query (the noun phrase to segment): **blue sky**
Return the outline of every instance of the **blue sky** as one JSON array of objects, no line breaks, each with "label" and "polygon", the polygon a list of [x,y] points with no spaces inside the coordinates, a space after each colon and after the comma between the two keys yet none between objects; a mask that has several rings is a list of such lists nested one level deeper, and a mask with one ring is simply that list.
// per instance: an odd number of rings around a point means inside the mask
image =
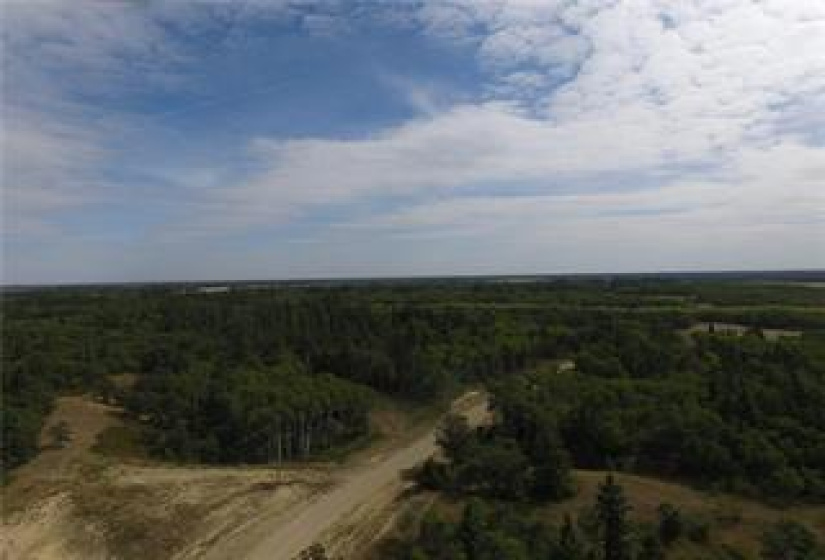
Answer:
[{"label": "blue sky", "polygon": [[821,0],[684,0],[438,0],[365,2],[229,0],[119,2],[12,0],[3,4],[3,282],[22,283],[712,269],[820,268],[825,264],[825,7]]}]

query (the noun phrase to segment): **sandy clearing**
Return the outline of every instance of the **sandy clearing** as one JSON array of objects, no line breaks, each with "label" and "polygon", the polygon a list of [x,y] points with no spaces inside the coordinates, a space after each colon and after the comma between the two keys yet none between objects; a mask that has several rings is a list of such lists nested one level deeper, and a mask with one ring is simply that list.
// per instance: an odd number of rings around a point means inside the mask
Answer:
[{"label": "sandy clearing", "polygon": [[[203,557],[207,560],[292,560],[302,551],[317,542],[334,539],[338,528],[371,511],[385,509],[406,487],[401,475],[437,452],[437,426],[403,448],[393,451],[342,474],[334,487],[329,491],[300,506],[295,511],[263,512],[258,522],[239,534],[218,544]],[[453,411],[463,414],[473,426],[482,423],[488,416],[487,401],[483,394],[472,392],[454,402]]]},{"label": "sandy clearing", "polygon": [[[12,482],[3,489],[0,560],[73,560],[199,558],[213,543],[233,534],[260,511],[278,512],[295,508],[328,487],[328,469],[302,465],[279,468],[244,466],[232,467],[180,466],[139,462],[124,462],[97,454],[92,449],[99,435],[107,428],[121,424],[120,409],[97,402],[88,397],[68,396],[59,398],[41,433],[41,452],[31,461],[14,472]],[[72,435],[65,446],[55,447],[49,428],[64,421]]]},{"label": "sandy clearing", "polygon": [[66,493],[59,493],[39,501],[36,505],[15,516],[13,521],[5,519],[0,540],[0,558],[7,560],[23,559],[28,560],[63,560],[69,558],[85,558],[93,560],[106,558],[101,554],[96,555],[90,550],[78,550],[73,540],[75,526],[71,519],[71,509],[70,496]]},{"label": "sandy clearing", "polygon": [[[99,434],[105,429],[118,423],[119,408],[97,402],[86,396],[63,396],[56,399],[54,409],[42,428],[39,438],[40,451],[37,456],[14,472],[12,490],[29,482],[40,480],[65,480],[74,476],[77,465],[87,454],[96,441]],[[51,429],[60,423],[64,423],[68,426],[70,437],[63,447],[56,447],[50,433]]]},{"label": "sandy clearing", "polygon": [[328,474],[322,470],[302,469],[216,468],[116,465],[96,470],[94,476],[80,476],[70,481],[43,481],[48,484],[30,505],[6,516],[0,535],[0,560],[99,560],[115,558],[126,560],[175,558],[180,559],[200,558],[213,544],[235,533],[260,511],[283,512],[297,507],[328,486]]},{"label": "sandy clearing", "polygon": [[[363,548],[405,504],[397,499],[405,486],[398,474],[429,456],[435,450],[434,427],[408,425],[402,417],[394,418],[390,440],[358,455],[344,470],[330,465],[295,465],[277,468],[245,466],[231,467],[175,466],[143,462],[124,462],[97,454],[91,450],[100,432],[121,422],[119,410],[84,397],[61,397],[42,432],[43,451],[31,462],[15,472],[14,481],[4,491],[3,525],[0,529],[0,560],[73,560],[169,558],[180,560],[207,558],[241,559],[257,554],[256,550],[291,530],[286,526],[300,516],[309,516],[309,521],[298,522],[306,531],[291,546],[302,547],[320,540],[333,552],[348,555]],[[453,403],[454,410],[466,413],[476,422],[484,416],[486,399],[481,393],[471,393]],[[50,447],[49,427],[64,420],[73,434],[68,444],[61,448]],[[316,519],[312,512],[332,507]],[[265,558],[279,558],[262,549]],[[413,442],[393,452],[405,442]]]},{"label": "sandy clearing", "polygon": [[[96,555],[92,549],[79,542],[78,535],[83,532],[72,517],[71,487],[99,433],[118,422],[119,409],[96,402],[86,396],[64,396],[56,399],[54,409],[41,430],[39,441],[41,452],[28,463],[14,471],[12,481],[3,491],[3,524],[0,530],[0,555],[1,559],[62,560],[75,557],[87,559],[106,558],[104,554]],[[51,427],[64,422],[70,433],[70,437],[63,447],[55,446],[50,432]],[[96,539],[90,532],[84,540],[87,545]]]}]

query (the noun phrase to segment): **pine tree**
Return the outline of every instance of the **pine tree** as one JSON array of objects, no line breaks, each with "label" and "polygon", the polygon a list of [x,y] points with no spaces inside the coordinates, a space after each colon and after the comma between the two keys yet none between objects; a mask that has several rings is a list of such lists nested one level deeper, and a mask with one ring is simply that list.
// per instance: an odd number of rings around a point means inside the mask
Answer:
[{"label": "pine tree", "polygon": [[537,498],[557,500],[573,494],[573,485],[570,475],[570,458],[560,438],[555,422],[545,415],[538,418],[536,434],[533,439],[531,453],[534,466],[534,478],[532,492]]},{"label": "pine tree", "polygon": [[603,546],[603,560],[630,560],[628,537],[629,530],[626,517],[630,507],[624,495],[622,487],[615,482],[612,475],[608,475],[604,483],[600,485],[596,508],[601,527],[601,535]]},{"label": "pine tree", "polygon": [[468,557],[472,559],[481,557],[484,550],[484,537],[489,529],[490,510],[484,502],[476,498],[469,500],[464,509],[463,515],[458,530],[458,534],[463,544]]}]

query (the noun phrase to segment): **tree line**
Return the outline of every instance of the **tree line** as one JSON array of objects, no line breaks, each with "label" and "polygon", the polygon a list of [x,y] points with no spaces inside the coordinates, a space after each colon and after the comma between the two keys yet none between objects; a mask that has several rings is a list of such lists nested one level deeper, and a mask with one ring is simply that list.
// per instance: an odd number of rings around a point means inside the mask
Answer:
[{"label": "tree line", "polygon": [[[524,471],[523,494],[561,492],[562,486],[537,473],[550,469],[546,449],[568,457],[571,465],[620,468],[680,477],[718,488],[791,499],[822,498],[823,430],[818,414],[824,405],[822,336],[811,332],[798,340],[767,341],[754,334],[741,338],[718,335],[687,337],[680,332],[696,317],[689,301],[729,301],[728,314],[747,301],[740,292],[768,295],[776,305],[782,302],[783,287],[731,289],[702,283],[567,281],[527,284],[486,283],[245,290],[203,295],[174,289],[97,289],[9,294],[4,301],[3,360],[3,459],[8,468],[20,464],[37,452],[37,434],[56,394],[80,390],[119,400],[140,421],[148,447],[157,455],[188,460],[274,462],[302,457],[362,436],[374,392],[423,403],[464,382],[487,382],[503,423],[468,437],[468,462],[477,453],[511,458],[511,469]],[[452,483],[485,487],[484,462],[465,465],[457,454]],[[822,292],[794,287],[787,290],[788,304],[816,301]],[[111,374],[137,373],[138,385],[126,394],[111,382]],[[553,359],[572,360],[575,371],[544,371],[537,365]],[[739,322],[754,319],[745,308]],[[681,298],[676,310],[667,295]]]},{"label": "tree line", "polygon": [[[245,408],[271,407],[269,415],[290,426],[285,410],[301,409],[298,434],[310,433],[309,442],[294,443],[303,435],[283,435],[291,444],[275,442],[276,457],[287,458],[307,455],[297,450],[315,447],[326,427],[344,435],[332,438],[337,444],[362,431],[365,398],[351,396],[369,390],[421,402],[441,394],[458,383],[522,369],[539,351],[542,334],[538,320],[501,316],[490,310],[437,310],[379,304],[342,292],[322,290],[257,291],[203,295],[157,290],[98,291],[21,294],[7,300],[3,360],[4,419],[3,458],[9,469],[20,464],[37,452],[37,434],[56,394],[87,390],[104,397],[117,397],[144,423],[151,448],[164,456],[233,461],[232,438],[222,436],[220,417],[246,426]],[[129,399],[111,382],[111,374],[135,373],[140,381]],[[244,452],[243,460],[270,460],[269,452]],[[252,394],[267,395],[265,404],[254,400]]]},{"label": "tree line", "polygon": [[328,374],[313,374],[294,358],[285,357],[276,366],[233,369],[212,368],[207,365],[178,374],[143,377],[126,400],[129,410],[143,421],[145,439],[149,447],[157,456],[181,460],[214,463],[277,463],[306,457],[367,433],[371,392],[365,387]]}]

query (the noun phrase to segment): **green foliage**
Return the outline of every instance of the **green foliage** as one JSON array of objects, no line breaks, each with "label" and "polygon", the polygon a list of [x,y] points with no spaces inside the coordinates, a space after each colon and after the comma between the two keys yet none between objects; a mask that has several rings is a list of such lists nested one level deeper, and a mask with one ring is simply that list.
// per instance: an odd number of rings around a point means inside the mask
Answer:
[{"label": "green foliage", "polygon": [[662,503],[658,508],[659,523],[658,526],[658,535],[661,542],[667,546],[672,544],[681,537],[684,531],[684,523],[680,509],[672,504],[666,503]]},{"label": "green foliage", "polygon": [[[206,295],[186,287],[61,289],[5,294],[3,342],[3,461],[7,471],[36,453],[38,433],[57,393],[88,390],[122,402],[143,419],[149,448],[156,454],[190,460],[267,461],[307,456],[306,446],[316,450],[348,443],[361,436],[364,408],[350,404],[352,385],[423,402],[459,383],[483,381],[489,383],[501,424],[471,438],[473,450],[494,463],[490,468],[456,450],[455,467],[432,469],[454,491],[478,491],[515,498],[556,499],[571,492],[568,467],[617,468],[690,480],[712,488],[794,501],[825,499],[825,432],[819,417],[825,405],[825,338],[816,333],[774,342],[759,336],[698,335],[689,340],[680,331],[700,317],[758,327],[825,328],[822,289],[748,282],[741,279],[653,279],[625,277],[566,279],[535,283],[468,281],[236,290]],[[576,361],[575,371],[521,373],[546,359]],[[141,380],[133,392],[112,386],[110,374],[133,373]],[[485,478],[513,476],[513,491],[503,490]],[[217,414],[227,414],[232,426],[218,425]],[[251,431],[235,451],[242,429]],[[475,480],[462,490],[464,474]],[[284,390],[300,392],[300,397],[284,396]],[[260,388],[281,384],[281,392]],[[268,441],[267,430],[282,438]]]},{"label": "green foliage", "polygon": [[817,540],[816,535],[803,525],[793,521],[783,521],[772,526],[763,534],[761,556],[765,560],[821,560],[825,557],[825,553]]},{"label": "green foliage", "polygon": [[[814,337],[773,342],[759,338],[700,336],[690,344],[683,342],[682,368],[651,376],[649,371],[624,377],[604,376],[601,372],[538,370],[508,379],[493,386],[494,398],[505,402],[513,393],[526,403],[522,407],[539,409],[555,423],[575,466],[587,468],[618,468],[690,480],[714,488],[789,501],[825,499],[825,478],[819,465],[825,464],[825,426],[820,422],[821,410],[825,410],[825,360],[820,339]],[[592,335],[602,346],[612,327],[601,335]]]},{"label": "green foliage", "polygon": [[[709,544],[665,547],[659,537],[660,527],[656,524],[640,523],[632,517],[632,510],[621,486],[610,475],[601,485],[594,503],[584,509],[576,519],[567,513],[558,526],[551,523],[534,508],[473,497],[466,499],[459,519],[452,522],[431,511],[425,515],[417,532],[404,541],[391,541],[385,545],[380,556],[381,560],[496,560],[502,558],[525,560],[664,560],[668,558],[714,558],[731,560],[745,557],[725,545]],[[786,546],[789,541],[786,529],[778,547]],[[810,543],[795,533],[790,541]],[[672,506],[661,509],[668,517],[676,510]],[[787,556],[787,558],[818,558],[814,556]],[[690,514],[680,513],[682,520],[690,519]]]},{"label": "green foliage", "polygon": [[659,538],[654,534],[647,534],[642,538],[638,554],[636,556],[636,560],[664,560],[666,556],[665,551]]},{"label": "green foliage", "polygon": [[687,538],[691,541],[698,544],[707,544],[710,540],[710,530],[711,528],[709,520],[704,517],[699,516],[683,515],[684,532]]},{"label": "green foliage", "polygon": [[[380,305],[380,293],[305,289],[255,291],[207,295],[175,289],[91,289],[46,291],[9,295],[4,304],[3,357],[3,461],[8,469],[21,464],[37,451],[37,434],[56,394],[67,391],[90,391],[127,401],[131,410],[153,417],[148,431],[152,449],[164,456],[225,460],[234,455],[224,434],[202,434],[212,413],[202,407],[229,407],[219,383],[233,384],[226,376],[238,375],[242,383],[250,383],[250,372],[281,368],[285,356],[306,366],[300,375],[315,376],[321,372],[392,395],[419,401],[430,399],[460,381],[480,378],[525,367],[529,356],[538,353],[542,335],[533,319],[525,323],[511,319],[498,320],[492,311],[435,309]],[[137,398],[113,387],[107,376],[127,372],[140,377]],[[163,401],[182,410],[161,410]],[[188,403],[172,394],[178,390],[189,398]],[[267,456],[267,444],[259,442],[263,450],[258,455]]]},{"label": "green foliage", "polygon": [[304,457],[367,432],[370,393],[361,386],[330,375],[312,374],[295,360],[285,360],[277,366],[257,369],[222,370],[196,369],[145,378],[137,385],[128,405],[135,415],[144,419],[149,447],[159,454],[171,458],[194,461],[231,463],[277,462]]},{"label": "green foliage", "polygon": [[434,514],[429,514],[424,518],[413,542],[406,545],[386,546],[381,558],[396,560],[531,560],[535,559],[574,560],[580,557],[564,553],[557,535],[542,524],[513,509],[472,498],[465,505],[460,519],[456,523],[449,522]]},{"label": "green foliage", "polygon": [[625,497],[621,486],[615,483],[612,475],[608,475],[607,479],[600,485],[597,500],[596,510],[601,526],[601,540],[604,560],[629,560],[630,556],[629,532],[627,515],[631,508]]},{"label": "green foliage", "polygon": [[471,430],[463,418],[448,415],[443,425],[438,440],[447,461],[428,460],[421,469],[417,478],[423,486],[452,493],[474,494],[505,500],[556,500],[569,496],[573,490],[570,475],[570,461],[552,418],[543,414],[540,409],[524,407],[517,394],[497,395],[495,403],[502,419],[501,423]]},{"label": "green foliage", "polygon": [[446,455],[457,460],[462,460],[466,457],[468,449],[472,443],[474,434],[471,430],[465,417],[457,414],[448,414],[445,418],[442,424],[437,438],[437,442]]},{"label": "green foliage", "polygon": [[578,533],[575,525],[570,515],[568,513],[564,518],[563,523],[559,531],[558,548],[558,558],[566,560],[576,560],[585,558],[585,545]]}]

